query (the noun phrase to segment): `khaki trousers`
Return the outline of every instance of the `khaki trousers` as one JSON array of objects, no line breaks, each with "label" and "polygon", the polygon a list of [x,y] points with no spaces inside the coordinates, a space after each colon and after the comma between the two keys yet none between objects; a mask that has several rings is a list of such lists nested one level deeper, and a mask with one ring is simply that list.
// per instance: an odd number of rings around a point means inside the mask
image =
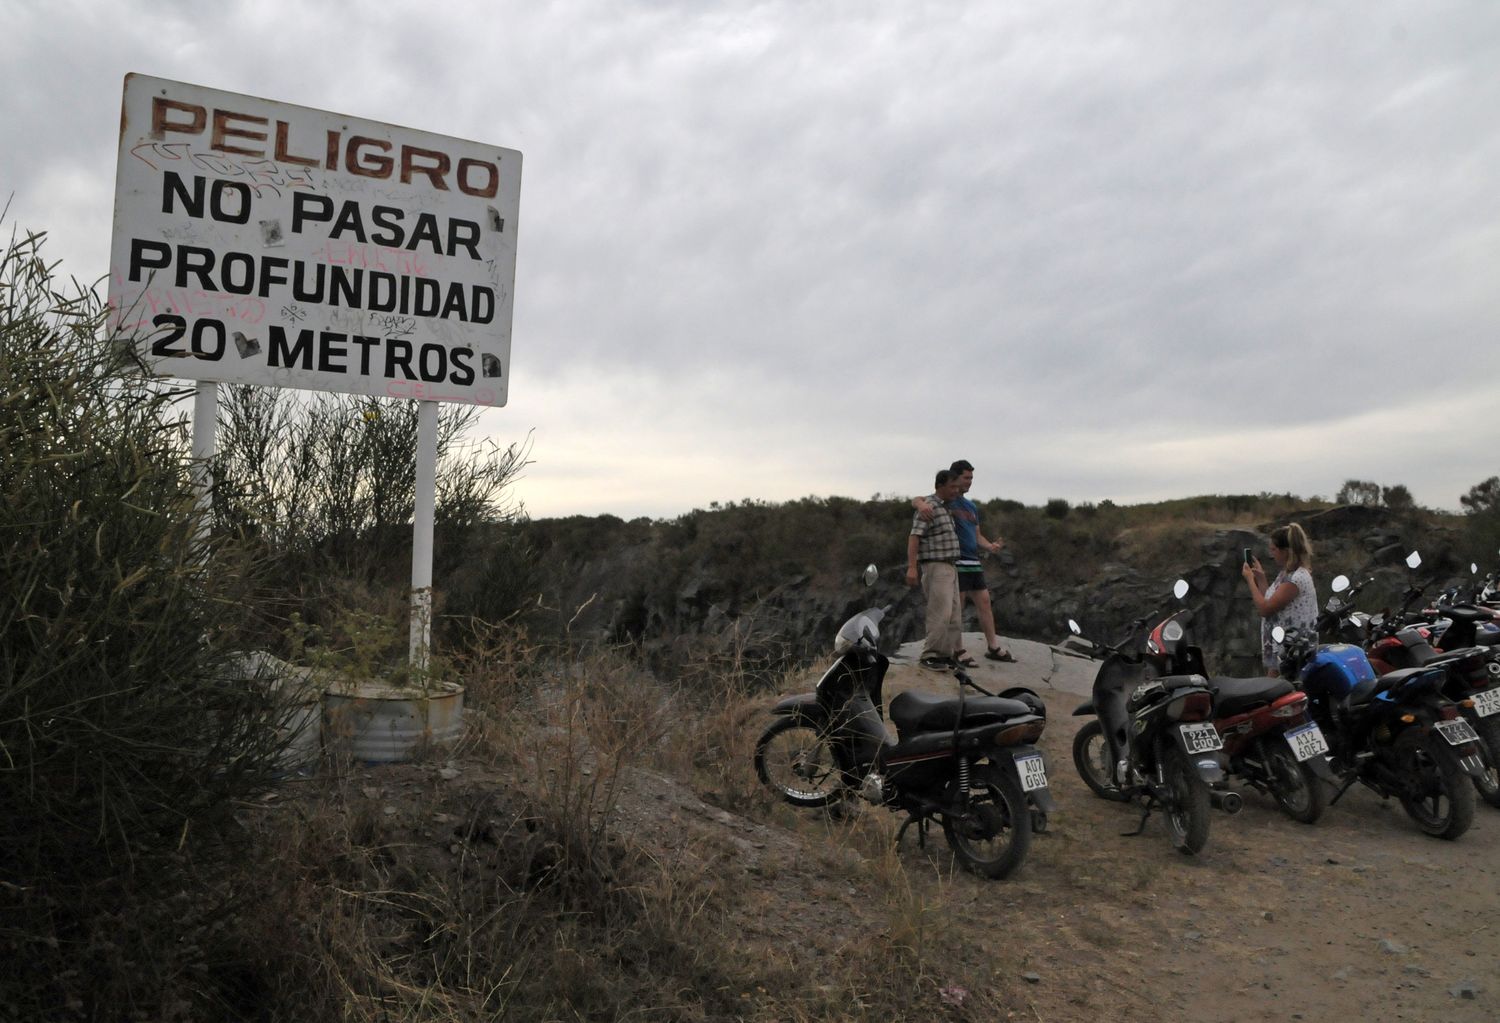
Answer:
[{"label": "khaki trousers", "polygon": [[926,601],[926,639],[922,657],[952,658],[961,643],[961,603],[956,566],[951,562],[928,561],[920,564],[921,581]]}]

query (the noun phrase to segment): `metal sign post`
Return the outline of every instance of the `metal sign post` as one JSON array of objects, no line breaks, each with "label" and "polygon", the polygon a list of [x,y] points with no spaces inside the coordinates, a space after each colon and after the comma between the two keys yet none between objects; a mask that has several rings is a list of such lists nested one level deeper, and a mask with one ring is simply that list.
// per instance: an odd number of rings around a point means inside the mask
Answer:
[{"label": "metal sign post", "polygon": [[433,601],[432,588],[432,573],[435,503],[435,483],[437,448],[438,407],[435,401],[422,401],[419,408],[416,462],[409,663],[413,671],[420,675],[428,670]]}]

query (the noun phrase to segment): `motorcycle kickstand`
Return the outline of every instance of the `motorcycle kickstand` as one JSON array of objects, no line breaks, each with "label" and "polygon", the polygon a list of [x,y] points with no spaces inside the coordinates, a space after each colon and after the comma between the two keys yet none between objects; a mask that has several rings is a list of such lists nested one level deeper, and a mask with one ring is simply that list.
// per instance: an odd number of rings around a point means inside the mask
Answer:
[{"label": "motorcycle kickstand", "polygon": [[918,844],[920,849],[925,849],[925,843],[929,823],[927,817],[912,812],[898,830],[895,839],[895,844],[899,845],[907,829],[914,823],[918,825]]},{"label": "motorcycle kickstand", "polygon": [[1139,826],[1133,831],[1121,833],[1122,837],[1132,837],[1137,836],[1143,833],[1153,809],[1153,803],[1147,802],[1142,812]]},{"label": "motorcycle kickstand", "polygon": [[1332,797],[1328,804],[1329,808],[1335,805],[1352,786],[1359,781],[1358,772],[1352,772],[1336,794]]}]

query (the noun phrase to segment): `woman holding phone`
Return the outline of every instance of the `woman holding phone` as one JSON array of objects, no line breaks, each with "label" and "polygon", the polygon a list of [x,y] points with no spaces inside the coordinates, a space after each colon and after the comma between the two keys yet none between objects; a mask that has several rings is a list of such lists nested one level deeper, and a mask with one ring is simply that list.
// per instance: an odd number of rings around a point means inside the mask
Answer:
[{"label": "woman holding phone", "polygon": [[1274,530],[1271,535],[1271,553],[1280,571],[1268,588],[1265,571],[1247,547],[1242,571],[1261,622],[1262,655],[1264,668],[1269,676],[1279,676],[1280,646],[1270,635],[1274,626],[1281,625],[1285,630],[1315,628],[1317,616],[1317,605],[1314,584],[1310,570],[1312,550],[1310,541],[1300,525],[1294,523]]}]

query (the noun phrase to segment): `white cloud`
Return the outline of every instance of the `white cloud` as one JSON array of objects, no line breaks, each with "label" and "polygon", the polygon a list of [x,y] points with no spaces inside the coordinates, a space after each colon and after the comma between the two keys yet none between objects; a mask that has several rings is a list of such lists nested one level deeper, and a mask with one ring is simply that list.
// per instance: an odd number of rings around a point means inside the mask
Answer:
[{"label": "white cloud", "polygon": [[1500,368],[1495,341],[1500,82],[1500,7],[1466,4],[1276,6],[1174,2],[1018,5],[874,3],[454,3],[425,8],[146,2],[49,5],[0,0],[0,120],[22,144],[0,148],[0,194],[16,193],[11,222],[50,230],[50,253],[82,280],[104,273],[121,80],[131,70],[507,145],[525,152],[511,406],[483,420],[502,439],[538,430],[524,497],[538,515],[580,510],[669,515],[718,500],[915,491],[956,454],[982,465],[976,495],[1115,500],[1263,490],[1330,493],[1350,475],[1409,485],[1420,501],[1446,506],[1494,469],[1485,384]]}]

